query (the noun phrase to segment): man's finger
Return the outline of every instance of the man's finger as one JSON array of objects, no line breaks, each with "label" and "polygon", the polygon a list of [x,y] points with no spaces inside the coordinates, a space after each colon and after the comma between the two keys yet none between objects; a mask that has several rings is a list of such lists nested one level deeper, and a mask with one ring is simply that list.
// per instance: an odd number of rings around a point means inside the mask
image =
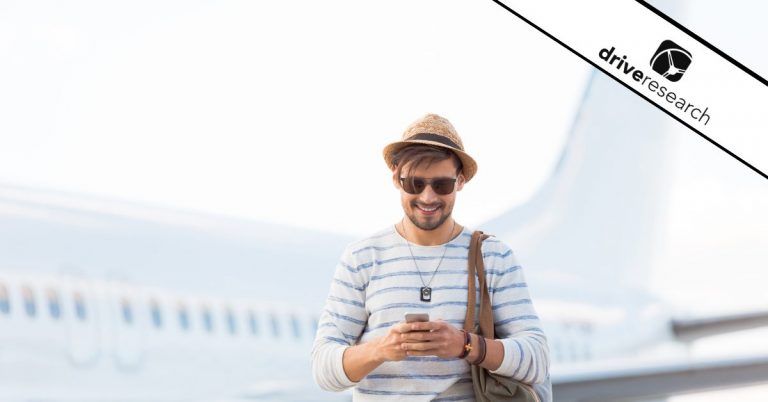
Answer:
[{"label": "man's finger", "polygon": [[410,331],[410,324],[408,324],[404,322],[399,322],[401,323],[396,324],[391,327],[393,331],[401,333],[406,333]]},{"label": "man's finger", "polygon": [[403,341],[408,342],[426,342],[434,340],[437,336],[436,334],[429,332],[410,332],[401,335]]},{"label": "man's finger", "polygon": [[408,351],[406,352],[407,356],[435,356],[435,353],[430,351]]},{"label": "man's finger", "polygon": [[429,331],[439,329],[441,326],[441,324],[436,322],[430,321],[428,322],[418,322],[409,324],[410,326],[410,330],[413,331]]},{"label": "man's finger", "polygon": [[402,344],[402,349],[409,351],[429,351],[437,349],[437,344],[430,342],[406,342]]}]

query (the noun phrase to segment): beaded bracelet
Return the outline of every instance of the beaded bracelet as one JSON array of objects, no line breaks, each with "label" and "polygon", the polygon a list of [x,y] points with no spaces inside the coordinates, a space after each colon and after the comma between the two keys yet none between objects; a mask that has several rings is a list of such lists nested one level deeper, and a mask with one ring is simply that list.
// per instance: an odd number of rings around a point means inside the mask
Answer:
[{"label": "beaded bracelet", "polygon": [[474,361],[470,363],[474,365],[479,365],[485,360],[487,352],[486,341],[484,337],[482,336],[478,336],[479,355],[477,359]]},{"label": "beaded bracelet", "polygon": [[470,333],[464,330],[460,330],[464,333],[465,342],[462,353],[459,356],[459,358],[463,359],[467,357],[472,349]]}]

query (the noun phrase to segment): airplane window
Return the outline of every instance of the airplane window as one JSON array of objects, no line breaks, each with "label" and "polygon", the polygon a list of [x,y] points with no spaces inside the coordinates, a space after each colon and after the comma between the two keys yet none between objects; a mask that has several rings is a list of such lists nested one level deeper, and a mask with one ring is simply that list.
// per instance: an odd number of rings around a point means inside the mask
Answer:
[{"label": "airplane window", "polygon": [[8,314],[10,310],[9,297],[7,289],[4,285],[0,284],[0,309],[4,314]]},{"label": "airplane window", "polygon": [[47,289],[47,296],[48,300],[49,310],[51,317],[55,319],[59,319],[61,315],[61,311],[59,298],[57,292],[52,289]]},{"label": "airplane window", "polygon": [[226,313],[229,332],[234,335],[236,332],[236,324],[235,317],[231,309],[227,309],[227,313]]},{"label": "airplane window", "polygon": [[133,318],[131,306],[129,301],[126,297],[121,300],[121,310],[123,319],[126,324],[132,324],[133,320]]},{"label": "airplane window", "polygon": [[291,315],[291,321],[294,337],[298,339],[301,337],[300,325],[299,321],[295,315]]},{"label": "airplane window", "polygon": [[210,311],[207,307],[203,307],[202,315],[204,326],[207,332],[212,332],[213,330],[213,319]]},{"label": "airplane window", "polygon": [[151,307],[150,307],[152,319],[153,323],[156,328],[161,328],[162,324],[162,318],[161,313],[158,302],[155,300],[151,300],[150,303]]},{"label": "airplane window", "polygon": [[270,315],[270,318],[273,336],[278,339],[280,336],[279,322],[277,318],[274,314],[274,313]]},{"label": "airplane window", "polygon": [[24,302],[25,310],[28,316],[34,317],[36,313],[36,307],[33,293],[30,287],[24,286],[22,289],[22,297]]},{"label": "airplane window", "polygon": [[257,319],[253,311],[249,311],[248,315],[248,319],[250,330],[253,335],[257,335],[258,333],[258,324]]},{"label": "airplane window", "polygon": [[189,330],[190,326],[189,316],[188,312],[186,308],[183,304],[179,304],[178,311],[179,323],[182,329],[187,330]]},{"label": "airplane window", "polygon": [[77,316],[80,320],[84,320],[87,318],[86,313],[86,307],[83,298],[82,294],[79,292],[75,292],[73,295],[75,311]]}]

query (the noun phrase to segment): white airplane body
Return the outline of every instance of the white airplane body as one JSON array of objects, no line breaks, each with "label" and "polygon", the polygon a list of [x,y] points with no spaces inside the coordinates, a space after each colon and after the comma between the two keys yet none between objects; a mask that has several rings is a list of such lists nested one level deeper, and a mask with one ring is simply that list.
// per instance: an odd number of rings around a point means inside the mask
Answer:
[{"label": "white airplane body", "polygon": [[[267,225],[3,185],[0,189],[0,401],[194,401],[351,399],[349,393],[332,394],[319,390],[310,377],[310,351],[316,324],[339,255],[352,238],[274,225]],[[668,394],[768,381],[768,357],[708,361],[690,360],[685,343],[702,336],[765,325],[766,315],[719,317],[706,321],[676,321],[667,307],[644,290],[664,203],[664,165],[669,153],[664,123],[668,117],[606,77],[593,74],[565,149],[552,177],[528,203],[478,227],[505,240],[519,256],[552,350],[552,377],[557,401],[615,400],[619,398],[662,398]],[[286,274],[301,266],[301,276]]]}]

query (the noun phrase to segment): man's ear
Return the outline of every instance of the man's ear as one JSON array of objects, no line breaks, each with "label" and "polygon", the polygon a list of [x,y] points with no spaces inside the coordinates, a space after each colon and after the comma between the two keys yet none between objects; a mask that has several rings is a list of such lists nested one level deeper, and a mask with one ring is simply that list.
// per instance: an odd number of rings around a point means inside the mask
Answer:
[{"label": "man's ear", "polygon": [[456,191],[461,191],[464,185],[465,181],[464,174],[462,173],[461,172],[457,178],[457,180],[456,187],[457,185]]}]

